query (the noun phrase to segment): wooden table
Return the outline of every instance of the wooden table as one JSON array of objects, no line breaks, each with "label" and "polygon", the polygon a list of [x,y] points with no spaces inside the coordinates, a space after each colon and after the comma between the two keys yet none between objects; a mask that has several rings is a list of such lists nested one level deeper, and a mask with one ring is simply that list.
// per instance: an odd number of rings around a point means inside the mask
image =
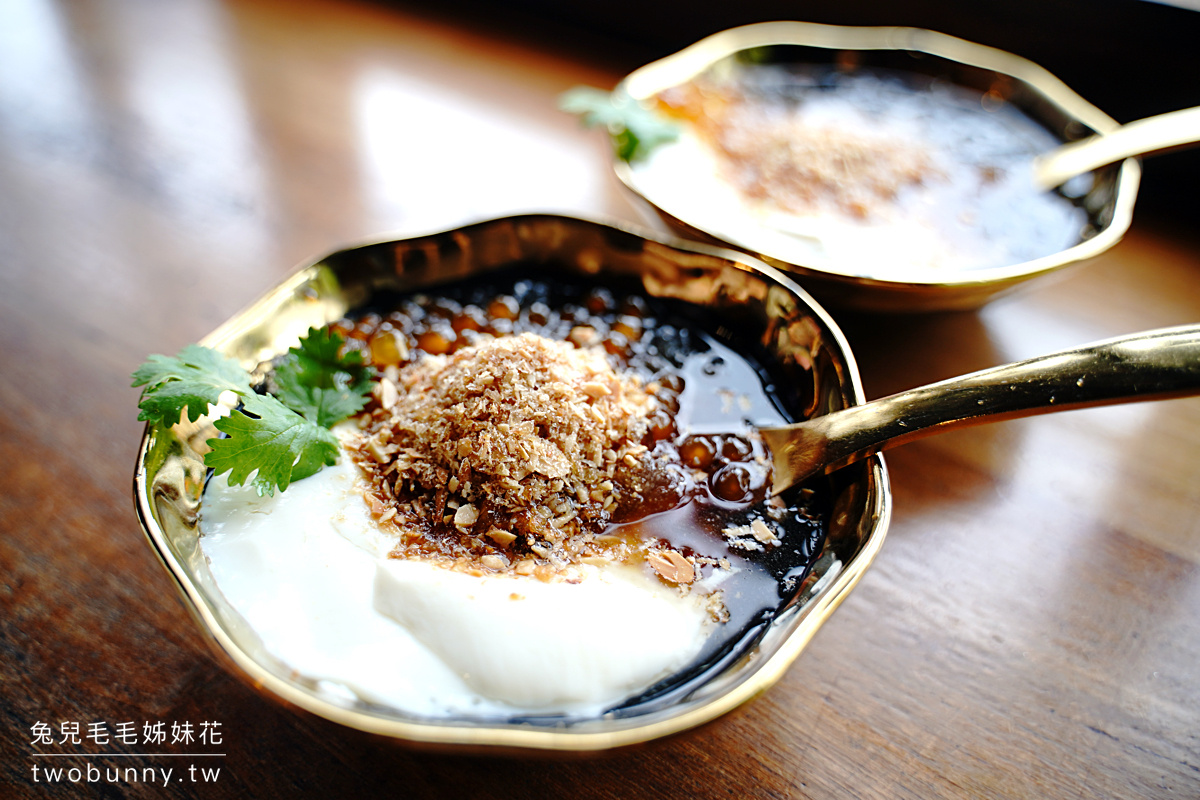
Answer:
[{"label": "wooden table", "polygon": [[[606,143],[554,109],[557,94],[578,83],[609,87],[637,61],[550,27],[521,28],[484,15],[452,21],[422,10],[309,0],[72,3],[20,0],[0,9],[0,444],[0,708],[1,796],[408,797],[1196,797],[1200,788],[1200,400],[1183,400],[1082,411],[952,433],[889,454],[896,512],[887,543],[868,575],[777,686],[742,709],[690,735],[604,758],[564,761],[423,754],[283,708],[227,673],[208,649],[140,533],[129,483],[141,430],[128,375],[148,352],[172,352],[205,334],[306,259],[386,231],[421,232],[517,211],[550,210],[637,221],[639,216],[606,168]],[[894,319],[841,315],[871,397],[971,370],[1113,335],[1200,320],[1200,241],[1141,216],[1124,242],[1086,268],[977,312]],[[219,722],[225,758],[196,761],[221,773],[207,785],[187,782],[184,758],[166,788],[141,771],[163,762],[113,757],[102,764],[136,768],[138,781],[34,783],[35,752],[62,752],[61,723],[80,723],[83,750],[137,754],[145,745],[87,740],[90,722],[137,724]],[[54,746],[35,746],[39,722],[53,729]]]}]

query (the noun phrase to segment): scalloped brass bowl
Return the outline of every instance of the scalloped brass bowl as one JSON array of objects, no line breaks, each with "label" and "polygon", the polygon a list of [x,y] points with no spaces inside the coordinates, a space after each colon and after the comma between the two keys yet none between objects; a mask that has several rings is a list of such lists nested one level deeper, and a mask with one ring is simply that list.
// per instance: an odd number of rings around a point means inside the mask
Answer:
[{"label": "scalloped brass bowl", "polygon": [[[660,240],[617,227],[569,217],[534,215],[496,219],[437,234],[344,249],[301,269],[203,341],[251,367],[286,350],[311,325],[323,325],[374,300],[508,268],[550,264],[564,272],[592,279],[635,282],[649,296],[672,298],[702,308],[706,316],[740,326],[760,342],[798,414],[811,417],[863,401],[857,370],[840,331],[806,294],[774,269],[732,251]],[[172,577],[201,629],[238,674],[273,697],[345,725],[414,743],[511,751],[594,751],[642,742],[697,726],[739,705],[776,681],[864,572],[881,545],[890,515],[890,494],[884,465],[878,457],[853,466],[828,478],[833,509],[824,547],[808,579],[796,588],[752,647],[679,699],[644,712],[541,725],[525,720],[476,722],[469,719],[432,719],[365,702],[295,671],[272,655],[219,591],[199,543],[199,509],[206,471],[197,447],[216,432],[204,421],[169,428],[147,427],[134,474],[136,506],[148,541]]]},{"label": "scalloped brass bowl", "polygon": [[[844,27],[796,22],[771,22],[725,30],[631,73],[617,89],[642,103],[705,72],[746,60],[812,65],[836,64],[840,70],[871,68],[925,76],[982,92],[993,102],[1009,102],[1063,142],[1113,130],[1118,124],[1042,68],[1013,54],[923,29],[888,27]],[[614,159],[615,172],[626,186],[645,201],[670,228],[688,238],[738,248],[792,274],[802,286],[829,306],[886,311],[928,311],[977,307],[1029,281],[1095,257],[1119,241],[1129,226],[1140,177],[1139,161],[1132,159],[1094,171],[1091,188],[1072,201],[1087,214],[1078,242],[1063,250],[1020,263],[976,268],[941,267],[935,270],[883,264],[869,272],[843,260],[804,264],[757,223],[731,222],[729,214],[687,204],[628,164]]]}]

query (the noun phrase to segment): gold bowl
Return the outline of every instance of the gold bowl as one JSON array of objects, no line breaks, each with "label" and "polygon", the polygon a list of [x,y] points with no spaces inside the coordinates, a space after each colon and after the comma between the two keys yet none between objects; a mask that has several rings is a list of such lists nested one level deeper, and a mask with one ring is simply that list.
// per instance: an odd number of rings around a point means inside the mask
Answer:
[{"label": "gold bowl", "polygon": [[[1009,103],[1064,142],[1114,130],[1117,123],[1038,65],[1010,53],[927,30],[897,27],[847,27],[797,22],[771,22],[743,26],[712,35],[676,53],[638,69],[623,80],[616,91],[643,105],[651,105],[660,93],[683,84],[708,71],[746,60],[811,65],[836,65],[838,70],[878,69],[931,78],[976,91],[990,103]],[[693,213],[672,211],[675,201],[660,188],[648,184],[630,164],[614,158],[614,168],[621,181],[652,208],[672,230],[688,238],[735,247],[789,273],[821,302],[831,306],[889,312],[924,311],[976,308],[1030,280],[1051,274],[1100,254],[1119,241],[1129,226],[1140,177],[1140,163],[1134,158],[1094,171],[1091,188],[1072,201],[1086,213],[1086,223],[1076,243],[1062,250],[1021,263],[974,268],[943,267],[935,271],[901,267],[868,275],[860,268],[835,262],[817,266],[782,257],[779,248],[756,246],[763,240],[756,229],[731,226],[717,213],[699,221]]]},{"label": "gold bowl", "polygon": [[[857,369],[843,337],[826,313],[789,279],[772,268],[733,251],[658,239],[619,227],[564,216],[528,215],[486,221],[446,232],[344,249],[302,268],[202,341],[251,368],[291,347],[309,326],[326,324],[378,300],[487,273],[549,264],[562,273],[600,282],[632,281],[650,297],[670,298],[701,309],[716,323],[738,326],[765,351],[764,366],[777,370],[781,399],[792,406],[793,416],[810,417],[864,402]],[[220,592],[200,545],[199,509],[207,471],[197,450],[217,433],[209,421],[186,422],[171,427],[147,426],[135,470],[135,503],[148,541],[175,583],[200,628],[235,673],[270,696],[342,724],[414,744],[502,751],[596,751],[648,741],[700,725],[737,706],[774,684],[858,580],[881,546],[890,516],[890,492],[884,464],[877,456],[826,477],[831,509],[825,542],[808,577],[784,600],[759,638],[726,665],[668,704],[636,713],[541,724],[523,720],[430,719],[334,693],[272,655]]]}]

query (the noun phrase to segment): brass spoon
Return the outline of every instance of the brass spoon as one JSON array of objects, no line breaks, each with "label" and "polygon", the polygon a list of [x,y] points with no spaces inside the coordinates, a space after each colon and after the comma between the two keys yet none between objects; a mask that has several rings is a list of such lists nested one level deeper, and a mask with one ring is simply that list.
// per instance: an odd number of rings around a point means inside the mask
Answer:
[{"label": "brass spoon", "polygon": [[1033,164],[1034,180],[1036,185],[1045,190],[1053,189],[1071,178],[1102,166],[1134,156],[1149,155],[1173,148],[1200,143],[1200,106],[1138,120],[1122,126],[1109,133],[1101,134],[1063,145],[1036,158]]},{"label": "brass spoon", "polygon": [[832,471],[884,449],[951,429],[1051,412],[1125,402],[1162,399],[1200,394],[1200,325],[1187,325],[1120,337],[1016,363],[995,367],[900,393],[795,424],[759,429],[773,457],[772,494],[776,494],[815,474]]}]

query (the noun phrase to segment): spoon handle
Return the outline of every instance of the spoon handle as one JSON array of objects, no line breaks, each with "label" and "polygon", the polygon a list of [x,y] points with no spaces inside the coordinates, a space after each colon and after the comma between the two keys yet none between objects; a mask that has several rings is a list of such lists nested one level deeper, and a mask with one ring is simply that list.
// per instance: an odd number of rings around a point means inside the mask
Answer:
[{"label": "spoon handle", "polygon": [[1174,147],[1200,143],[1200,106],[1142,119],[1122,126],[1111,132],[1063,145],[1035,159],[1033,164],[1034,178],[1037,185],[1048,190],[1060,185],[1075,176],[1132,156],[1147,155]]},{"label": "spoon handle", "polygon": [[773,493],[777,493],[811,475],[834,470],[876,452],[935,433],[990,422],[1064,410],[1124,402],[1160,399],[1200,394],[1200,324],[1139,333],[981,371],[892,395],[793,425],[759,429],[774,460]]}]

